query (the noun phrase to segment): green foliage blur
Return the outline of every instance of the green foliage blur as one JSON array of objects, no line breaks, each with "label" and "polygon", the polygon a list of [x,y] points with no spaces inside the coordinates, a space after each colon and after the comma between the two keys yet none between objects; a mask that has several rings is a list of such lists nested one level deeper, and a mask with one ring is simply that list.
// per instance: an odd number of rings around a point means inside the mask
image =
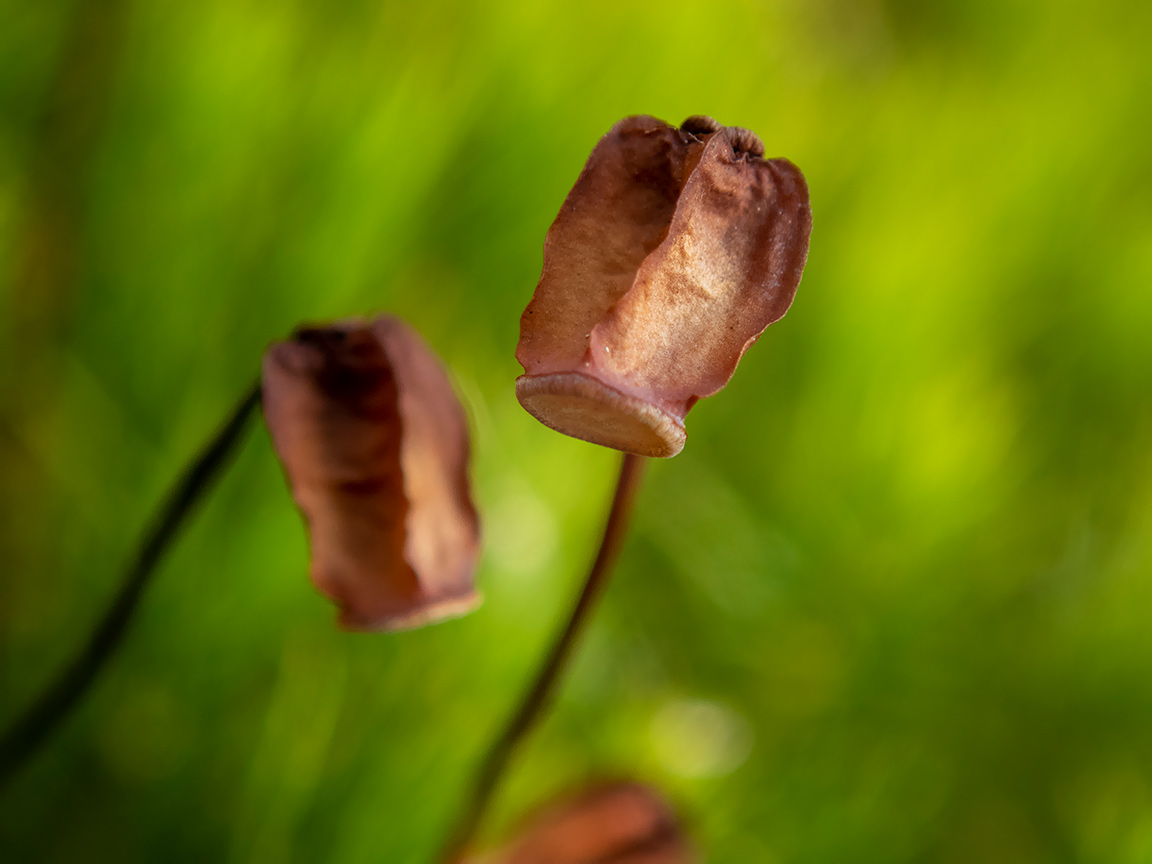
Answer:
[{"label": "green foliage blur", "polygon": [[628,775],[655,782],[677,802],[709,863],[802,864],[857,862],[1152,862],[1152,7],[1143,2],[1047,0],[744,0],[718,5],[677,2],[327,2],[105,0],[101,3],[0,0],[0,719],[5,725],[76,652],[109,598],[158,499],[256,375],[262,348],[300,323],[389,310],[411,320],[450,365],[474,424],[475,486],[485,524],[484,607],[468,618],[401,635],[346,635],[306,579],[306,539],[261,425],[163,566],[123,649],[89,698],[0,800],[0,860],[15,862],[428,862],[477,762],[568,607],[597,540],[618,457],[546,430],[518,407],[512,390],[519,316],[538,279],[543,235],[597,138],[623,115],[646,112],[676,123],[695,112],[753,129],[807,174],[815,223],[808,268],[791,312],[753,347],[727,390],[692,410],[684,454],[651,466],[622,563],[550,717],[519,756],[484,834],[492,842],[542,799],[591,777]]}]

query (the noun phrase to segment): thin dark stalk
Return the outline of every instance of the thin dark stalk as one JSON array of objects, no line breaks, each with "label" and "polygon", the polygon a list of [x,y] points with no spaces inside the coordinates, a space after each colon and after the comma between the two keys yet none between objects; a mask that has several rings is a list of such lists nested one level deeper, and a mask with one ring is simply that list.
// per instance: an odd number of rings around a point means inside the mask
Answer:
[{"label": "thin dark stalk", "polygon": [[146,536],[122,586],[80,655],[22,716],[17,719],[0,739],[0,786],[11,779],[79,702],[121,642],[149,580],[189,514],[218,478],[235,450],[248,419],[260,400],[260,388],[258,383],[248,391],[221,430],[189,467],[172,491]]},{"label": "thin dark stalk", "polygon": [[543,715],[553,694],[556,684],[568,661],[576,641],[606,583],[623,541],[645,461],[644,457],[627,454],[623,458],[619,478],[599,550],[566,625],[545,657],[530,688],[526,692],[500,735],[490,747],[478,771],[471,791],[452,828],[438,860],[444,864],[455,864],[466,851],[490,803],[515,750]]}]

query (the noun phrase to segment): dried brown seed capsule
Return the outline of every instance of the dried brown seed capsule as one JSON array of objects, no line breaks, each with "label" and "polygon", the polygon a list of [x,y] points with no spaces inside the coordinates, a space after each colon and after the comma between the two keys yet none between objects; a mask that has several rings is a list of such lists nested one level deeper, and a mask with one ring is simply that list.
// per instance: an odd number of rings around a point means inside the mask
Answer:
[{"label": "dried brown seed capsule", "polygon": [[652,789],[636,783],[619,782],[595,786],[545,809],[509,847],[486,861],[492,864],[598,864],[610,861],[614,864],[689,864],[696,860],[669,805]]},{"label": "dried brown seed capsule", "polygon": [[522,318],[517,357],[526,372],[516,383],[520,403],[543,424],[571,436],[640,455],[670,457],[681,451],[685,440],[684,415],[698,399],[718,392],[730,379],[741,356],[768,325],[782,317],[793,300],[807,256],[811,219],[807,187],[801,172],[785,159],[765,160],[762,140],[748,129],[724,127],[707,117],[693,116],[678,129],[648,116],[623,119],[598,143],[545,239],[542,278]]},{"label": "dried brown seed capsule", "polygon": [[479,519],[470,497],[468,474],[469,444],[465,414],[438,359],[411,328],[396,318],[383,316],[369,322],[355,321],[299,330],[292,340],[271,345],[263,360],[263,404],[271,439],[311,535],[311,579],[319,590],[339,604],[341,626],[354,630],[388,630],[414,627],[470,611],[480,600],[472,584],[479,548]]}]

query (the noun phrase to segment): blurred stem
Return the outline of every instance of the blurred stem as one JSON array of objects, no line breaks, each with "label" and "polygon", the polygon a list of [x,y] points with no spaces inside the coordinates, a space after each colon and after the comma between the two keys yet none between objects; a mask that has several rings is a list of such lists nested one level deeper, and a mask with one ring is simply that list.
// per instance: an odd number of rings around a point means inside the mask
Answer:
[{"label": "blurred stem", "polygon": [[197,503],[211,488],[229,462],[249,418],[260,401],[260,387],[258,383],[248,390],[224,426],[189,467],[171,492],[148,533],[119,591],[80,655],[22,716],[16,720],[0,739],[0,786],[9,781],[78,703],[121,642],[145,588],[159,563]]},{"label": "blurred stem", "polygon": [[645,462],[644,457],[625,453],[600,547],[567,623],[543,661],[530,688],[526,692],[500,735],[489,749],[477,773],[473,787],[451,830],[438,860],[443,864],[456,864],[468,848],[515,750],[540,719],[547,708],[557,682],[569,659],[575,643],[587,621],[597,599],[603,591],[624,539]]}]

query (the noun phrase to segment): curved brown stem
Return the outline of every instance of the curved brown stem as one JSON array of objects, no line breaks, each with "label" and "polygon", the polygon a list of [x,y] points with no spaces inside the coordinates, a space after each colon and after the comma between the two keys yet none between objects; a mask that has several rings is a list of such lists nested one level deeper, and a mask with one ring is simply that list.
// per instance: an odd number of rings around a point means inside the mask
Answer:
[{"label": "curved brown stem", "polygon": [[0,739],[0,786],[12,778],[86,693],[123,638],[145,588],[156,567],[194,506],[212,486],[233,453],[249,417],[260,401],[260,388],[258,384],[250,388],[221,430],[189,467],[169,496],[147,536],[120,590],[79,656],[9,728]]},{"label": "curved brown stem", "polygon": [[628,522],[645,461],[644,457],[625,453],[600,547],[567,624],[544,659],[531,686],[526,692],[500,735],[490,747],[476,775],[472,789],[453,826],[438,858],[441,864],[455,864],[467,850],[516,748],[542,716],[577,639],[607,581],[627,530]]}]

